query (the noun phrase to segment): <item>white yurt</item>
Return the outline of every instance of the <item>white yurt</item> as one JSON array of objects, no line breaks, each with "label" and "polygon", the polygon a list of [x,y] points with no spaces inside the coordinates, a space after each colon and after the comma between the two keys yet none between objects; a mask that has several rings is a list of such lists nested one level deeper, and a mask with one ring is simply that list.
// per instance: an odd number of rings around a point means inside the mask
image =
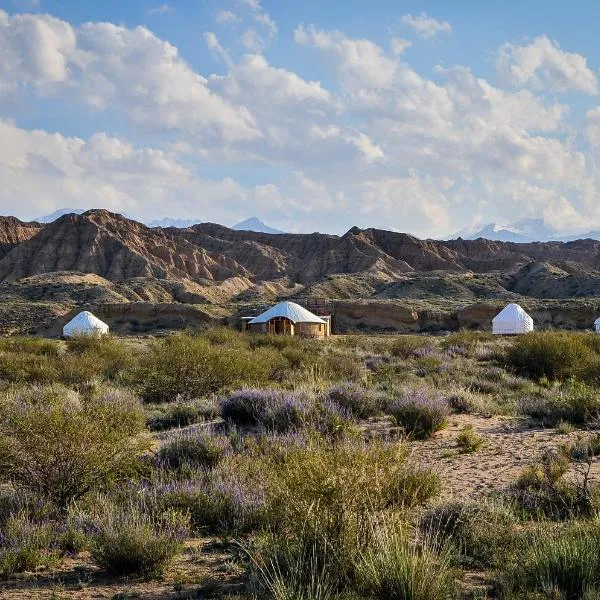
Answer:
[{"label": "white yurt", "polygon": [[600,333],[600,318],[597,318],[595,322],[595,328],[596,332]]},{"label": "white yurt", "polygon": [[63,336],[68,338],[72,337],[88,335],[101,335],[109,333],[109,326],[105,323],[93,315],[91,312],[83,311],[77,315],[63,327]]},{"label": "white yurt", "polygon": [[492,321],[492,330],[493,334],[508,335],[525,333],[533,331],[534,325],[532,317],[527,313],[523,309],[519,304],[511,303],[504,308]]}]

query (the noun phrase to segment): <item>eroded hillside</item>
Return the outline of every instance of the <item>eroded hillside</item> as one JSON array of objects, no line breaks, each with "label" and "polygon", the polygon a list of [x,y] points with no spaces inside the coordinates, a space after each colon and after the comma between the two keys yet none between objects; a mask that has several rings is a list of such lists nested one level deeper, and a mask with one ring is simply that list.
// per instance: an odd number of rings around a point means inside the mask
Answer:
[{"label": "eroded hillside", "polygon": [[[484,326],[488,315],[504,302],[517,300],[545,317],[543,323],[565,322],[575,327],[585,326],[598,309],[596,298],[600,297],[600,242],[593,240],[518,244],[483,240],[424,241],[407,234],[381,230],[352,228],[343,236],[323,234],[273,234],[239,231],[206,222],[186,228],[152,228],[105,210],[93,210],[80,215],[68,214],[49,224],[24,223],[10,216],[0,219],[0,295],[5,311],[14,306],[13,313],[36,314],[41,306],[48,318],[35,317],[34,322],[55,325],[57,312],[67,314],[77,307],[125,304],[154,305],[185,304],[217,307],[216,314],[245,315],[279,298],[324,299],[337,314],[337,328],[405,329],[406,314],[412,331]],[[485,318],[461,319],[460,315],[484,304]]]}]

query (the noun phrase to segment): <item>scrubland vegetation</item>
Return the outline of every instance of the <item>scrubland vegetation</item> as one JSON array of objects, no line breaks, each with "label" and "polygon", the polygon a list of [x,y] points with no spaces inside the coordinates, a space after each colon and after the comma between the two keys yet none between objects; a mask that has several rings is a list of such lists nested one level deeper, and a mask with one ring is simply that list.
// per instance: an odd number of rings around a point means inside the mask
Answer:
[{"label": "scrubland vegetation", "polygon": [[[114,598],[132,598],[161,589],[161,597],[293,600],[441,600],[445,598],[597,598],[600,594],[600,493],[593,473],[600,450],[600,337],[593,334],[548,332],[498,340],[481,333],[460,333],[444,337],[396,336],[342,336],[320,341],[245,336],[224,328],[199,334],[180,334],[156,340],[82,339],[65,342],[19,338],[0,340],[0,584],[3,597],[85,598],[82,589],[111,584]],[[495,418],[533,432],[553,428],[553,447],[534,455],[509,484],[470,498],[447,492],[469,482],[453,482],[440,474],[439,464],[460,457],[476,462],[489,443],[472,425]],[[453,450],[426,462],[425,455],[458,419],[463,423],[451,439]]]}]

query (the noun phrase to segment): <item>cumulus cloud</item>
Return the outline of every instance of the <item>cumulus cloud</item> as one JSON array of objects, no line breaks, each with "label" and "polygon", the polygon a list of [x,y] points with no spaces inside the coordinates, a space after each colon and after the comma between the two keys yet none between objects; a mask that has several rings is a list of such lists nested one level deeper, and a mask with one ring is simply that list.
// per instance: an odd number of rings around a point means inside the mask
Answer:
[{"label": "cumulus cloud", "polygon": [[334,64],[341,78],[350,86],[362,85],[374,88],[385,88],[392,82],[397,68],[396,61],[387,56],[380,47],[369,40],[363,39],[351,39],[338,31],[326,31],[318,30],[313,26],[306,27],[300,26],[293,32],[296,43],[307,46],[314,46],[326,55]]},{"label": "cumulus cloud", "polygon": [[108,23],[86,23],[76,28],[61,20],[45,15],[8,15],[0,13],[0,92],[9,93],[32,87],[44,94],[67,94],[78,97],[97,110],[120,110],[135,123],[154,129],[171,129],[232,140],[250,139],[262,135],[256,128],[251,115],[244,107],[235,107],[209,90],[206,79],[197,73],[179,56],[177,48],[157,37],[143,26],[130,29]]},{"label": "cumulus cloud", "polygon": [[245,213],[247,204],[254,202],[255,189],[244,187],[231,178],[208,180],[198,177],[194,168],[181,162],[175,154],[153,148],[136,148],[125,140],[98,133],[85,140],[39,131],[26,131],[7,120],[0,120],[0,178],[3,184],[0,190],[0,211],[4,214],[13,214],[17,208],[24,212],[19,215],[24,218],[54,210],[66,206],[87,208],[102,207],[144,218],[154,218],[158,216],[189,217],[202,217],[229,223],[240,213]]},{"label": "cumulus cloud", "polygon": [[416,34],[425,39],[432,39],[440,33],[452,33],[452,26],[447,21],[439,21],[426,14],[424,11],[419,15],[414,16],[410,14],[404,15],[400,21],[412,28]]},{"label": "cumulus cloud", "polygon": [[582,55],[563,51],[557,43],[543,35],[536,38],[528,45],[521,45],[506,44],[501,48],[497,61],[497,69],[500,76],[510,84],[521,87],[528,86],[538,90],[547,90],[558,92],[578,91],[587,94],[593,95],[598,93],[598,80],[596,74],[588,67],[586,58]]},{"label": "cumulus cloud", "polygon": [[[0,211],[19,206],[33,216],[61,206],[97,205],[152,218],[163,216],[166,207],[176,216],[194,216],[229,223],[249,214],[268,214],[274,222],[304,230],[326,229],[342,232],[352,225],[389,227],[437,237],[459,229],[475,215],[489,221],[542,215],[550,222],[575,229],[600,222],[597,183],[600,173],[588,145],[581,149],[581,137],[564,135],[571,131],[568,106],[535,93],[535,89],[500,89],[463,66],[436,69],[433,79],[418,73],[404,58],[408,42],[395,37],[385,49],[370,40],[307,26],[298,27],[294,34],[300,52],[313,52],[330,71],[331,86],[269,61],[257,47],[241,57],[232,57],[215,32],[204,33],[205,44],[225,66],[224,74],[201,74],[182,59],[176,47],[143,27],[128,28],[107,23],[88,23],[78,27],[47,15],[12,15],[0,11],[0,115],[9,112],[7,99],[59,97],[81,102],[90,108],[90,122],[102,111],[104,125],[116,116],[133,122],[132,141],[104,133],[79,138],[22,129],[9,120],[0,121]],[[246,0],[236,6],[250,19],[241,30],[254,28],[266,43],[269,29],[254,18],[264,12],[259,2]],[[585,135],[591,146],[600,145],[600,109],[589,110]],[[213,181],[197,174],[209,170],[209,164],[218,164],[218,172],[228,175]],[[252,170],[252,186],[237,181]],[[152,132],[153,147],[143,140]]]}]

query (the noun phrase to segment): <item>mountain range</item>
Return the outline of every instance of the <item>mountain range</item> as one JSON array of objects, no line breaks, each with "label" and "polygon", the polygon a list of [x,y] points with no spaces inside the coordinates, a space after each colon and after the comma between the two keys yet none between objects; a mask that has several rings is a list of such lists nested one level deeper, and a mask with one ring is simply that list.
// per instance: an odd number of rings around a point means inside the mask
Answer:
[{"label": "mountain range", "polygon": [[[247,219],[232,226],[233,230],[246,230],[265,233],[279,234],[284,232],[273,228],[261,221],[258,217],[254,216]],[[180,219],[167,217],[159,220],[153,220],[147,223],[148,226],[153,228],[158,227],[172,227],[181,229],[190,227],[198,223],[199,219]],[[35,218],[34,222],[45,224],[54,222],[61,217],[70,214],[80,215],[87,211],[85,209],[65,208],[54,211],[53,213]]]},{"label": "mountain range", "polygon": [[[481,239],[423,240],[407,234],[377,229],[352,228],[342,236],[323,234],[278,234],[232,229],[217,224],[201,223],[186,227],[150,227],[121,215],[98,209],[79,214],[68,213],[49,223],[25,223],[13,217],[0,217],[0,331],[10,322],[12,331],[51,322],[82,306],[94,306],[106,316],[110,306],[119,316],[112,326],[140,327],[139,306],[149,316],[176,310],[180,324],[182,304],[220,318],[229,318],[282,298],[330,302],[338,328],[403,329],[416,330],[470,326],[475,322],[464,316],[471,306],[486,304],[484,323],[501,302],[516,301],[539,311],[545,320],[567,319],[569,326],[584,326],[595,313],[600,302],[600,241],[590,240],[517,243]],[[565,308],[574,303],[574,307],[566,317]]]},{"label": "mountain range", "polygon": [[538,241],[573,241],[577,239],[593,239],[600,240],[600,231],[595,230],[573,235],[565,235],[560,233],[554,228],[550,226],[542,219],[523,219],[511,224],[503,224],[491,223],[479,229],[468,229],[458,232],[454,237],[458,238],[473,239],[483,238],[488,240],[520,243],[524,243]]}]

